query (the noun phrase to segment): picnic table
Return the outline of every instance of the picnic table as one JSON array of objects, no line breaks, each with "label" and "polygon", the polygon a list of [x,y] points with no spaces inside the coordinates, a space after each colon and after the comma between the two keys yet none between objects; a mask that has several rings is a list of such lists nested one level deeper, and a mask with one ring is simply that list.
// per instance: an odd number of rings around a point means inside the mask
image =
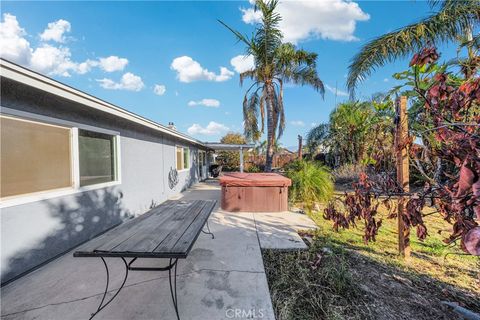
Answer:
[{"label": "picnic table", "polygon": [[[170,291],[177,319],[179,319],[177,292],[176,287],[176,278],[178,259],[186,259],[201,231],[214,237],[208,226],[208,219],[216,204],[215,200],[199,200],[187,201],[179,200],[175,201],[169,200],[140,216],[126,222],[92,240],[80,251],[74,252],[74,257],[93,257],[101,259],[106,271],[106,287],[101,301],[96,311],[91,314],[90,320],[114,300],[126,283],[129,271],[169,271]],[[122,284],[109,300],[105,300],[109,288],[110,272],[105,258],[120,258],[125,266],[125,274]],[[134,262],[142,258],[170,259],[168,265],[161,267],[151,267],[133,266]],[[202,229],[206,224],[208,232]]]}]

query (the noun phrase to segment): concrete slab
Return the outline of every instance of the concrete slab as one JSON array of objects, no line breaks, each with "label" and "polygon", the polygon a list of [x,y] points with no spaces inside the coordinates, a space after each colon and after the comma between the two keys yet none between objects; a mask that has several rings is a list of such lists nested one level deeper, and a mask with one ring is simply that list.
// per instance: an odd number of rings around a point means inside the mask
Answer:
[{"label": "concrete slab", "polygon": [[[261,248],[294,249],[301,249],[303,243],[295,230],[312,227],[313,222],[304,216],[291,213],[274,214],[270,213],[234,213],[224,212],[217,207],[209,219],[210,230],[216,235],[213,241],[209,235],[201,234],[187,259],[179,261],[177,282],[180,316],[184,319],[246,319],[250,318],[275,319],[272,307],[261,254]],[[105,284],[105,272],[101,260],[93,258],[73,258],[72,251],[1,289],[1,319],[87,319],[96,308],[102,296]],[[168,272],[130,272],[126,286],[113,302],[97,315],[96,319],[175,319],[168,283]],[[186,199],[219,199],[220,193],[219,185],[215,182],[198,184],[181,195]],[[119,258],[107,259],[111,270],[111,293],[118,287],[123,279],[124,266]],[[137,262],[147,266],[165,265],[166,261],[144,259]]]},{"label": "concrete slab", "polygon": [[317,228],[315,224],[307,215],[290,212],[282,212],[278,213],[254,213],[254,217],[255,221],[261,248],[264,249],[297,250],[307,249],[306,245],[298,234],[299,230],[313,229]]}]

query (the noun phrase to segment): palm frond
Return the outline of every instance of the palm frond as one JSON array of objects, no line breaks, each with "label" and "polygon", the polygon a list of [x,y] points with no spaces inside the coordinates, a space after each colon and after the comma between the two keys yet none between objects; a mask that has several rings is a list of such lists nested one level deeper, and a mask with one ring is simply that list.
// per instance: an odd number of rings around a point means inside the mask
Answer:
[{"label": "palm frond", "polygon": [[278,99],[277,104],[278,104],[279,124],[279,129],[277,138],[280,139],[283,134],[285,127],[285,113],[283,101],[283,81],[280,80],[279,83],[278,95]]},{"label": "palm frond", "polygon": [[243,106],[244,116],[244,133],[247,139],[255,141],[259,140],[260,134],[258,127],[258,109],[260,98],[256,90],[251,94],[249,99],[245,94]]},{"label": "palm frond", "polygon": [[220,23],[233,33],[236,36],[237,40],[242,42],[246,44],[248,46],[246,47],[251,47],[252,41],[246,36],[242,34],[238,31],[232,28],[222,21],[220,20],[216,20]]},{"label": "palm frond", "polygon": [[395,60],[406,56],[416,51],[425,46],[450,41],[455,41],[457,37],[462,35],[466,29],[473,25],[478,25],[480,22],[480,2],[476,0],[455,1],[449,0],[443,5],[442,10],[417,23],[412,24],[400,29],[381,36],[367,43],[353,59],[349,67],[349,73],[347,81],[347,87],[353,97],[359,81],[360,83],[377,68]]},{"label": "palm frond", "polygon": [[318,147],[324,143],[329,136],[329,124],[327,123],[322,123],[311,129],[308,133],[306,138],[306,142],[307,148],[308,148],[310,153],[314,153]]}]

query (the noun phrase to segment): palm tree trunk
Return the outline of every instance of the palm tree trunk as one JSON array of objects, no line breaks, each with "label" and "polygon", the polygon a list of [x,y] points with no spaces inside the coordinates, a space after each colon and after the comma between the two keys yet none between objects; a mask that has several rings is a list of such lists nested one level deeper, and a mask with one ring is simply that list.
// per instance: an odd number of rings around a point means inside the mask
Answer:
[{"label": "palm tree trunk", "polygon": [[275,128],[274,121],[274,103],[271,97],[271,88],[267,88],[267,96],[266,100],[267,112],[267,141],[266,160],[264,172],[272,172],[272,167],[274,151]]}]

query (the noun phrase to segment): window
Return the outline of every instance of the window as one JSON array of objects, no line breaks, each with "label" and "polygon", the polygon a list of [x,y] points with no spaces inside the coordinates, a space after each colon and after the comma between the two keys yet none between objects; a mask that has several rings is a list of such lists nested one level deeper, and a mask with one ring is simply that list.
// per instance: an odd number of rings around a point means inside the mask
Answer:
[{"label": "window", "polygon": [[182,170],[190,168],[190,149],[186,147],[182,147],[178,146],[176,148],[176,169],[178,170]]},{"label": "window", "polygon": [[198,162],[199,166],[205,166],[206,164],[206,152],[204,151],[199,151],[199,155]]},{"label": "window", "polygon": [[184,169],[188,169],[190,166],[190,149],[188,148],[183,148],[183,167]]},{"label": "window", "polygon": [[79,146],[79,157],[80,179],[80,186],[84,186],[89,185],[114,181],[115,179],[115,169],[116,165],[115,160],[115,140],[114,136],[101,133],[83,130],[79,130],[78,136]]},{"label": "window", "polygon": [[88,130],[78,129],[74,124],[53,119],[46,121],[56,123],[61,121],[62,125],[57,125],[19,118],[20,117],[0,114],[0,197],[2,207],[35,201],[60,194],[67,194],[76,191],[81,187],[119,181],[117,146],[119,142],[117,136]]},{"label": "window", "polygon": [[4,116],[0,116],[0,133],[1,137],[0,164],[0,174],[1,178],[0,193],[1,198],[73,186],[71,144],[71,129],[42,123]]}]

